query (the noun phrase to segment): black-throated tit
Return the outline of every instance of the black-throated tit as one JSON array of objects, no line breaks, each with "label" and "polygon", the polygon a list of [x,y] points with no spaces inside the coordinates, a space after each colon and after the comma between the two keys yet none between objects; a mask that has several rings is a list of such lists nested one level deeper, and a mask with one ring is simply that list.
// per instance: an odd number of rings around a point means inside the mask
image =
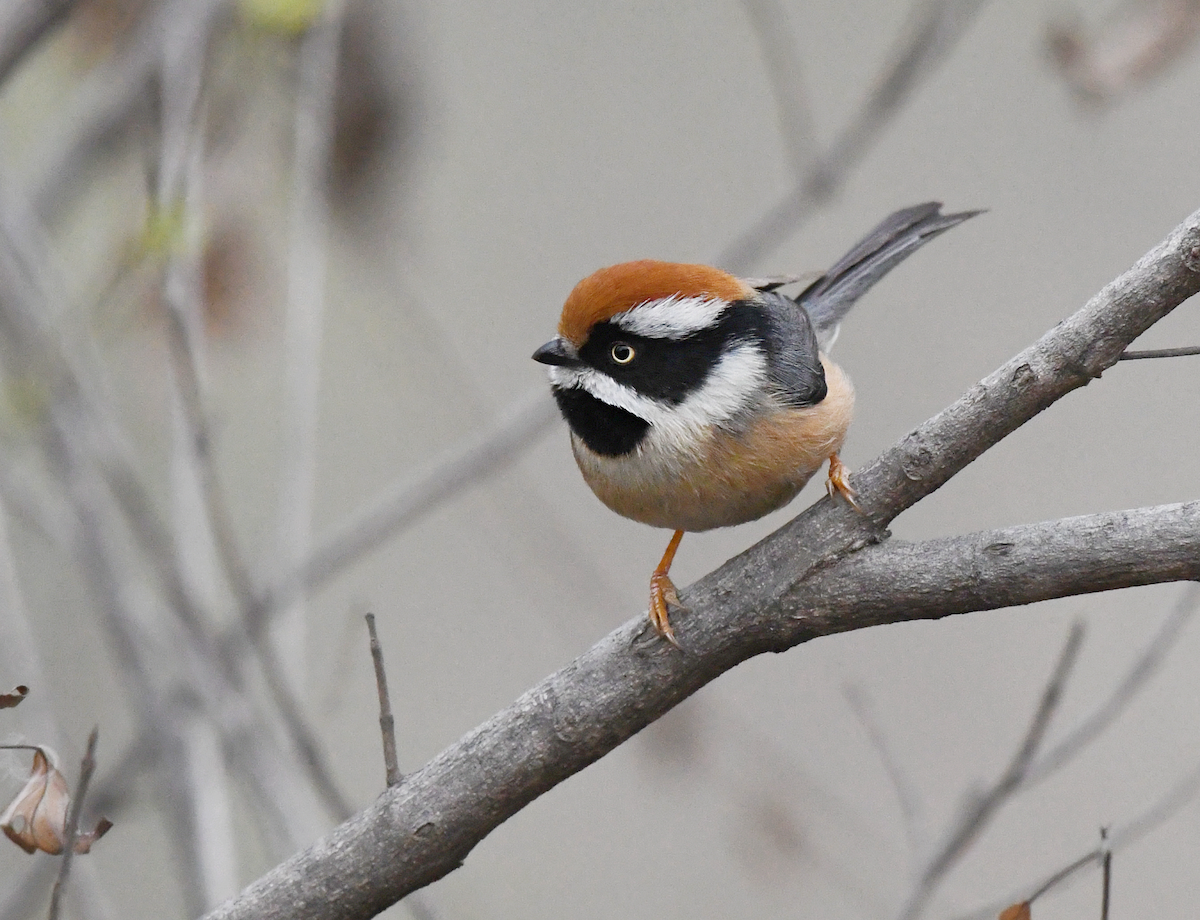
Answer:
[{"label": "black-throated tit", "polygon": [[[855,393],[847,375],[827,357],[843,317],[868,288],[925,242],[979,212],[944,215],[933,201],[892,213],[823,275],[745,280],[708,266],[643,260],[603,268],[581,281],[566,299],[556,336],[532,355],[547,366],[553,394],[570,428],[573,453],[586,482],[602,502],[624,517],[676,531],[651,579],[649,617],[658,634],[675,644],[667,605],[681,606],[668,572],[683,533],[745,523],[788,504],[825,461],[829,460],[829,490],[855,503],[847,471],[838,458],[852,416]],[[777,292],[782,286],[808,281],[793,299]]]}]

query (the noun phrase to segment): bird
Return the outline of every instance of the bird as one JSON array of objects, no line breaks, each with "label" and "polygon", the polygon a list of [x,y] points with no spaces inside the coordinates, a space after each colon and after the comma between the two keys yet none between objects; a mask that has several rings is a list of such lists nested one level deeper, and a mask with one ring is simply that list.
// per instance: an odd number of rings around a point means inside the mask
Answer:
[{"label": "bird", "polygon": [[[848,310],[882,276],[934,237],[981,212],[941,213],[941,202],[926,202],[891,213],[825,273],[744,279],[712,266],[643,259],[602,268],[577,283],[565,301],[555,336],[536,350],[531,357],[546,366],[552,394],[569,428],[572,452],[584,479],[600,501],[625,518],[674,532],[650,581],[649,622],[660,637],[679,648],[669,617],[670,607],[685,611],[669,573],[683,534],[750,522],[788,504],[827,461],[827,490],[859,508],[840,454],[853,414],[855,392],[848,376],[828,355]],[[797,295],[787,297],[779,289],[802,283]]]}]

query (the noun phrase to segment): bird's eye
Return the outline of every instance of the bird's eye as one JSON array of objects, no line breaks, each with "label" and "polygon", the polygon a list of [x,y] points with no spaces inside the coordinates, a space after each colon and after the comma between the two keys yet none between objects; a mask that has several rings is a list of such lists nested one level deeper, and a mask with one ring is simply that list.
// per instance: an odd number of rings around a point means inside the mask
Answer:
[{"label": "bird's eye", "polygon": [[627,365],[635,358],[635,351],[629,344],[618,342],[611,347],[610,354],[613,361],[619,365]]}]

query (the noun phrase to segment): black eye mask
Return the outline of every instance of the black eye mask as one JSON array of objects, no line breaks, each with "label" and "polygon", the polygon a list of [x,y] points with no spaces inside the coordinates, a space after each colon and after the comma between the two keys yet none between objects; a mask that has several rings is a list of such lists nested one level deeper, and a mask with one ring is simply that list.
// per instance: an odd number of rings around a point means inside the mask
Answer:
[{"label": "black eye mask", "polygon": [[[702,386],[723,355],[738,342],[743,341],[765,346],[769,323],[760,310],[746,303],[739,302],[730,305],[714,325],[681,339],[659,338],[628,333],[609,321],[597,324],[579,353],[584,362],[643,395],[676,406]],[[634,350],[633,360],[621,365],[612,359],[613,345],[626,344]]]}]

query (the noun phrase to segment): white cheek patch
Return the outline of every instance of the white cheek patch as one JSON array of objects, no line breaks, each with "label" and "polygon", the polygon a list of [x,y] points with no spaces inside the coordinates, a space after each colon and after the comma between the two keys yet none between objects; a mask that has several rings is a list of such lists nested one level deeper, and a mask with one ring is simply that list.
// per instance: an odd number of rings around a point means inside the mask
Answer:
[{"label": "white cheek patch", "polygon": [[626,332],[647,337],[680,340],[712,326],[720,315],[730,305],[727,301],[711,296],[697,296],[687,297],[676,295],[667,298],[645,302],[613,317],[611,323]]},{"label": "white cheek patch", "polygon": [[727,351],[708,375],[702,386],[677,405],[672,405],[641,394],[632,388],[595,369],[554,366],[547,370],[552,385],[566,389],[580,387],[603,402],[625,410],[649,423],[651,427],[647,442],[642,449],[656,449],[693,454],[713,426],[727,421],[754,404],[766,378],[766,357],[758,346],[746,342]]}]

